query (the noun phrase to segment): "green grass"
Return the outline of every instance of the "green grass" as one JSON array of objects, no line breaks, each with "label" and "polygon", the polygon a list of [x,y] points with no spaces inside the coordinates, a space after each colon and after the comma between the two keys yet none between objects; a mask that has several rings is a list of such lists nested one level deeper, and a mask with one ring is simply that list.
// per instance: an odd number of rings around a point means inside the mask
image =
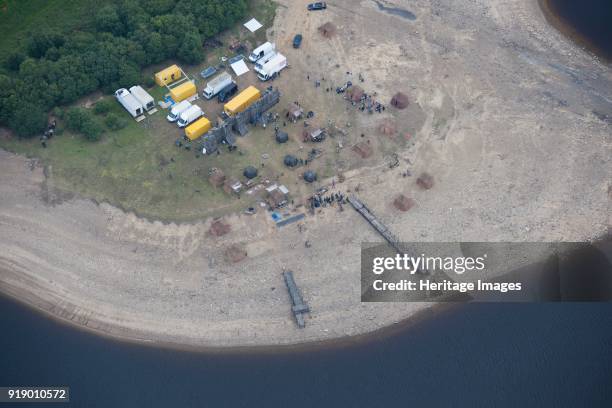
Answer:
[{"label": "green grass", "polygon": [[79,28],[84,28],[92,23],[94,14],[90,12],[109,0],[96,1],[92,0],[0,0],[0,27],[2,27],[2,35],[0,35],[0,60],[3,60],[10,53],[17,50],[21,47],[29,32],[41,26],[55,28],[67,32]]}]

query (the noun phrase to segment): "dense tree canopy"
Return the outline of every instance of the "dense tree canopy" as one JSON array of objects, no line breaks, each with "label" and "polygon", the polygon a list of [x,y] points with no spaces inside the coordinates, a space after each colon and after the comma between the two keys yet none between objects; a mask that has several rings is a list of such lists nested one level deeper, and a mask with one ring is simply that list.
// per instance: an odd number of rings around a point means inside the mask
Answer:
[{"label": "dense tree canopy", "polygon": [[[117,0],[99,8],[96,13],[92,30],[64,33],[43,27],[29,35],[22,52],[11,54],[5,63],[8,75],[0,75],[0,125],[10,126],[19,136],[31,136],[44,131],[46,113],[54,106],[68,104],[87,94],[99,89],[108,92],[140,82],[140,72],[142,67],[174,57],[188,64],[194,64],[202,61],[204,57],[203,42],[243,18],[246,13],[246,0]],[[86,121],[84,126],[96,128]],[[92,135],[98,131],[88,129]]]}]

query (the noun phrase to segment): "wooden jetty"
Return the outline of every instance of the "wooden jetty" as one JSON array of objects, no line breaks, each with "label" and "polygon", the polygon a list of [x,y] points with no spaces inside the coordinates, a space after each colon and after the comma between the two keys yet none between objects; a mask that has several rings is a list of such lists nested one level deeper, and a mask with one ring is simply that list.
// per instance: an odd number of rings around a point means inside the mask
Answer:
[{"label": "wooden jetty", "polygon": [[305,328],[304,314],[309,313],[309,308],[307,304],[303,301],[301,294],[294,280],[293,275],[291,271],[284,271],[283,276],[291,299],[292,305],[292,311],[295,317],[297,324],[299,328]]},{"label": "wooden jetty", "polygon": [[385,239],[398,253],[404,253],[405,251],[401,246],[399,241],[397,237],[383,224],[379,221],[369,209],[366,205],[353,195],[348,197],[349,202],[353,207],[353,208],[363,216]]}]

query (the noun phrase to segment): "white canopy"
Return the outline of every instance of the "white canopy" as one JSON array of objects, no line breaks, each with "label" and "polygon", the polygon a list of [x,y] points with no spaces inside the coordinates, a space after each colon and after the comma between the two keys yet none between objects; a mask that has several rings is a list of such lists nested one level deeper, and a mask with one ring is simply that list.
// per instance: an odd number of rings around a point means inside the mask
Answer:
[{"label": "white canopy", "polygon": [[252,19],[245,23],[244,25],[249,31],[254,32],[263,26],[262,25],[262,24],[254,18],[252,18]]},{"label": "white canopy", "polygon": [[240,76],[250,71],[243,59],[240,60],[232,64],[231,63],[231,67],[237,76]]}]

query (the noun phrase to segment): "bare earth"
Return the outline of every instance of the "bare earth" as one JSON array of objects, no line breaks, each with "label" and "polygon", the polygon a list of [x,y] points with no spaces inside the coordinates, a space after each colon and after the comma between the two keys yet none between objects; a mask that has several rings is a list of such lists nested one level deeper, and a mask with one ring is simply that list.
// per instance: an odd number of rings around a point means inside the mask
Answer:
[{"label": "bare earth", "polygon": [[[376,130],[382,118],[396,123],[401,132],[412,135],[406,148],[399,152],[400,166],[390,171],[381,161],[347,172],[347,180],[335,188],[345,191],[360,188],[359,196],[405,241],[496,241],[585,240],[603,235],[610,226],[612,79],[610,69],[570,43],[547,24],[535,0],[379,1],[379,5],[407,9],[417,17],[414,21],[381,11],[375,1],[331,1],[326,12],[306,13],[304,0],[282,0],[270,37],[285,51],[292,65],[277,82],[288,100],[298,99],[320,111],[344,110],[342,120],[352,121],[347,146],[359,141],[359,133],[367,133],[378,153],[385,148]],[[233,231],[219,239],[208,236],[211,219],[194,224],[167,224],[141,219],[107,204],[101,204],[55,189],[51,170],[25,158],[0,151],[0,290],[66,321],[120,338],[199,347],[228,347],[303,343],[366,333],[412,316],[426,304],[360,304],[359,243],[381,240],[353,210],[328,208],[306,219],[303,233],[294,224],[278,230],[262,210],[256,216],[237,215],[227,219]],[[403,112],[389,107],[385,113],[371,115],[344,109],[345,102],[335,94],[312,87],[312,79],[324,77],[335,86],[347,80],[346,71],[363,73],[366,80],[362,85],[368,92],[376,91],[385,104],[398,89],[409,95],[412,104]],[[304,330],[297,330],[290,314],[289,300],[281,275],[282,268],[292,269],[313,312]],[[233,265],[224,260],[224,250],[233,243],[243,245],[249,257]],[[417,205],[405,214],[394,209],[391,202],[399,192],[415,199]],[[434,188],[425,192],[416,187],[415,176],[424,170],[435,176]],[[316,28],[329,20],[338,28],[334,38],[322,39]],[[289,42],[298,31],[304,35],[303,49],[292,50]],[[346,147],[340,155],[355,155]],[[412,177],[400,176],[409,168]]]}]

